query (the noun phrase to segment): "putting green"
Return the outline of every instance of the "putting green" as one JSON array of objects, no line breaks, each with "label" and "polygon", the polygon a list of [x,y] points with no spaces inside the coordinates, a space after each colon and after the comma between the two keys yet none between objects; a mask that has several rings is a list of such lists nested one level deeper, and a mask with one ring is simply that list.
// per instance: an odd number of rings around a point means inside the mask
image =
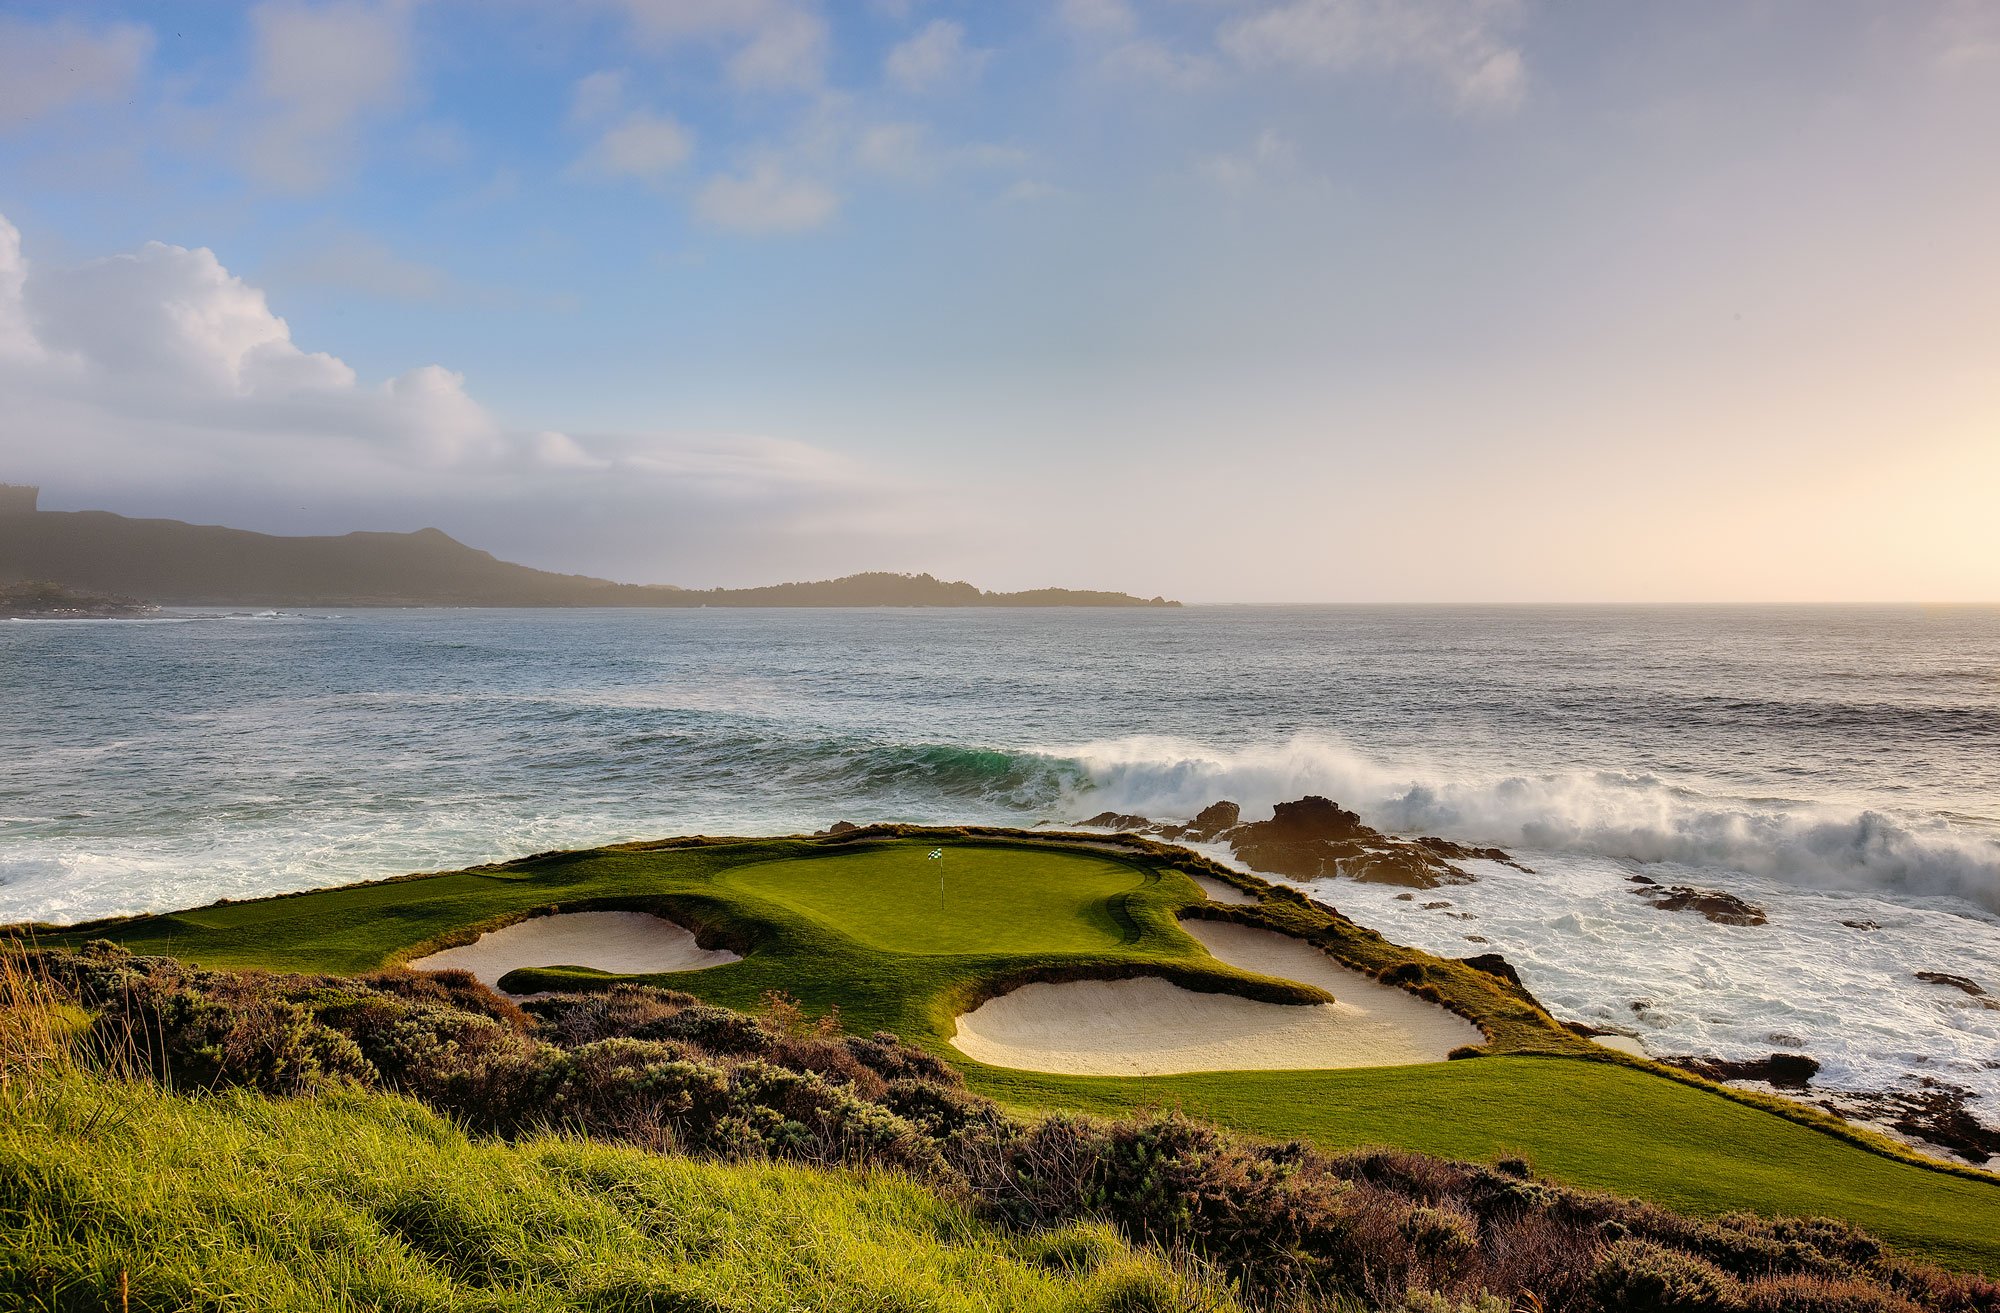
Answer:
[{"label": "putting green", "polygon": [[953,846],[935,861],[921,845],[896,845],[839,855],[755,864],[730,869],[716,881],[718,887],[781,903],[876,949],[915,956],[1095,952],[1130,945],[1139,937],[1124,897],[1145,883],[1145,872],[1126,862],[1071,852]]},{"label": "putting green", "polygon": [[[97,937],[211,966],[339,973],[368,971],[466,933],[550,909],[650,911],[682,922],[743,953],[743,960],[700,971],[640,977],[726,1006],[756,1009],[770,990],[794,995],[814,1014],[835,1008],[852,1032],[893,1031],[959,1063],[973,1089],[1019,1106],[1113,1113],[1170,1105],[1272,1138],[1303,1138],[1333,1149],[1375,1142],[1480,1158],[1521,1153],[1553,1177],[1711,1215],[1736,1210],[1845,1217],[1918,1254],[1969,1267],[2000,1268],[2000,1187],[1866,1150],[1810,1124],[1806,1112],[1749,1107],[1716,1091],[1629,1066],[1561,1029],[1486,973],[1394,945],[1294,898],[1273,895],[1251,910],[1270,929],[1333,941],[1351,964],[1413,976],[1483,1022],[1498,1053],[1565,1055],[1339,1071],[1247,1071],[1136,1078],[1041,1075],[968,1063],[948,1046],[955,1020],[998,982],[1161,975],[1177,983],[1266,997],[1280,985],[1221,964],[1179,927],[1175,914],[1202,899],[1183,858],[1137,851],[1129,860],[1021,836],[924,833],[882,838],[728,840],[551,854],[511,864],[41,932],[42,943],[78,945]],[[607,978],[597,972],[533,968],[509,975],[510,989],[595,988]],[[943,845],[945,898],[940,911],[937,868],[925,854]]]}]

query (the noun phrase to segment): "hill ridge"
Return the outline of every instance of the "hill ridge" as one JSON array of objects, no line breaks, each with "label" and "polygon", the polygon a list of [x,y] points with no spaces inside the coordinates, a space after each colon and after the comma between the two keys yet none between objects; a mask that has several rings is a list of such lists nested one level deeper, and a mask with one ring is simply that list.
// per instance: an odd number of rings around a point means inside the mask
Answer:
[{"label": "hill ridge", "polygon": [[27,510],[0,514],[0,584],[44,581],[80,591],[135,597],[166,605],[268,606],[716,607],[869,606],[994,607],[1027,606],[1178,606],[1162,598],[1145,599],[1118,592],[1043,588],[1014,593],[991,592],[924,573],[864,572],[838,578],[746,588],[690,589],[670,584],[633,584],[510,563],[432,527],[406,532],[359,530],[340,535],[280,535],[169,519],[129,517],[106,511]]}]

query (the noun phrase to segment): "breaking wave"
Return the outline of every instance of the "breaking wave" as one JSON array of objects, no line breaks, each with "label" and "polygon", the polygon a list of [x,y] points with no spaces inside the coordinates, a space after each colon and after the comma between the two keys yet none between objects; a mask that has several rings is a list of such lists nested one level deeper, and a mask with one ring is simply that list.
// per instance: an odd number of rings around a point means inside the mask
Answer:
[{"label": "breaking wave", "polygon": [[1727,869],[1776,878],[1808,886],[1957,898],[2000,913],[2000,827],[1976,819],[1935,814],[1913,816],[1806,801],[1734,798],[1705,792],[1648,774],[1582,770],[1533,775],[1459,776],[1440,766],[1413,771],[1386,766],[1332,740],[1303,735],[1283,743],[1225,751],[1173,738],[1133,737],[1048,749],[1048,755],[1077,762],[1091,784],[1075,805],[1158,816],[1187,816],[1219,798],[1237,800],[1251,818],[1268,814],[1274,803],[1312,793],[1327,795],[1391,832],[1441,834],[1458,840],[1528,850]]}]

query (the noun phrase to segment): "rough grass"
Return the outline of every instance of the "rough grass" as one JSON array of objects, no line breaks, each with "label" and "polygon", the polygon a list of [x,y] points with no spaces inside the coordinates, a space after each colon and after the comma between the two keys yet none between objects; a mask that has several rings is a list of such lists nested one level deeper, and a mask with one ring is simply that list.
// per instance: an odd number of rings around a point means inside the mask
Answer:
[{"label": "rough grass", "polygon": [[310,1100],[276,1100],[238,1091],[197,1099],[69,1070],[0,1095],[0,1305],[27,1310],[119,1309],[122,1286],[133,1309],[495,1310],[677,1310],[1125,1310],[1235,1307],[1218,1293],[1197,1291],[1157,1257],[1130,1248],[1105,1226],[1071,1226],[1037,1234],[1007,1235],[921,1187],[900,1178],[768,1165],[722,1165],[547,1137],[510,1145],[475,1141],[412,1101],[380,1094],[332,1093]]},{"label": "rough grass", "polygon": [[[1133,840],[1116,853],[1059,848],[1004,836],[878,830],[840,840],[679,841],[541,856],[518,863],[74,928],[43,939],[72,945],[97,937],[207,965],[341,973],[370,971],[544,909],[624,908],[659,911],[746,955],[737,964],[652,979],[727,1006],[754,1009],[767,990],[785,990],[816,1014],[836,1007],[852,1032],[891,1031],[957,1062],[975,1089],[1013,1104],[1116,1112],[1170,1105],[1272,1138],[1302,1138],[1333,1149],[1380,1143],[1483,1159],[1520,1154],[1554,1178],[1646,1198],[1698,1212],[1825,1213],[1865,1225],[1897,1244],[1945,1262],[2000,1272],[2000,1184],[1919,1164],[1808,1109],[1756,1100],[1616,1056],[1563,1030],[1519,991],[1491,974],[1396,945],[1283,889],[1221,869],[1179,849]],[[1258,924],[1307,937],[1348,963],[1401,982],[1478,1022],[1491,1038],[1488,1053],[1561,1055],[1586,1061],[1481,1061],[1363,1071],[1229,1073],[1130,1079],[1041,1076],[978,1066],[947,1048],[953,1016],[1025,980],[1158,974],[1187,986],[1297,1002],[1316,992],[1240,972],[1212,960],[1175,922],[1184,911]],[[959,919],[889,950],[883,926],[934,909],[936,873],[922,853],[944,844],[947,887],[964,870],[992,874],[961,889]],[[1257,908],[1208,905],[1185,873],[1197,870],[1260,894]],[[509,978],[510,988],[588,988],[607,979],[589,971],[527,971]],[[1095,912],[1075,891],[1104,890]]]}]

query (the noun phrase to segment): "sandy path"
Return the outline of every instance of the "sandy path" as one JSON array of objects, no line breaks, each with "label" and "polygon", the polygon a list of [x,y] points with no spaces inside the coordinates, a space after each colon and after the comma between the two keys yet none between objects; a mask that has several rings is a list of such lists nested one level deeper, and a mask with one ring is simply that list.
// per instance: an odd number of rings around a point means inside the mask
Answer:
[{"label": "sandy path", "polygon": [[1273,932],[1225,923],[1189,921],[1182,926],[1222,961],[1253,971],[1321,986],[1340,1000],[1332,1005],[1278,1005],[1234,996],[1191,992],[1158,978],[1031,984],[1001,996],[958,1018],[953,1045],[974,1060],[1019,1069],[1083,1075],[1148,1075],[1221,1070],[1276,1070],[1382,1066],[1442,1061],[1454,1047],[1484,1042],[1479,1030],[1457,1015],[1342,966],[1305,942]]},{"label": "sandy path", "polygon": [[696,970],[741,960],[733,951],[701,949],[690,931],[671,921],[644,912],[598,911],[559,914],[533,918],[483,934],[475,943],[449,948],[406,964],[413,970],[464,969],[493,989],[507,972],[521,967],[580,966],[617,974],[632,974]]}]

